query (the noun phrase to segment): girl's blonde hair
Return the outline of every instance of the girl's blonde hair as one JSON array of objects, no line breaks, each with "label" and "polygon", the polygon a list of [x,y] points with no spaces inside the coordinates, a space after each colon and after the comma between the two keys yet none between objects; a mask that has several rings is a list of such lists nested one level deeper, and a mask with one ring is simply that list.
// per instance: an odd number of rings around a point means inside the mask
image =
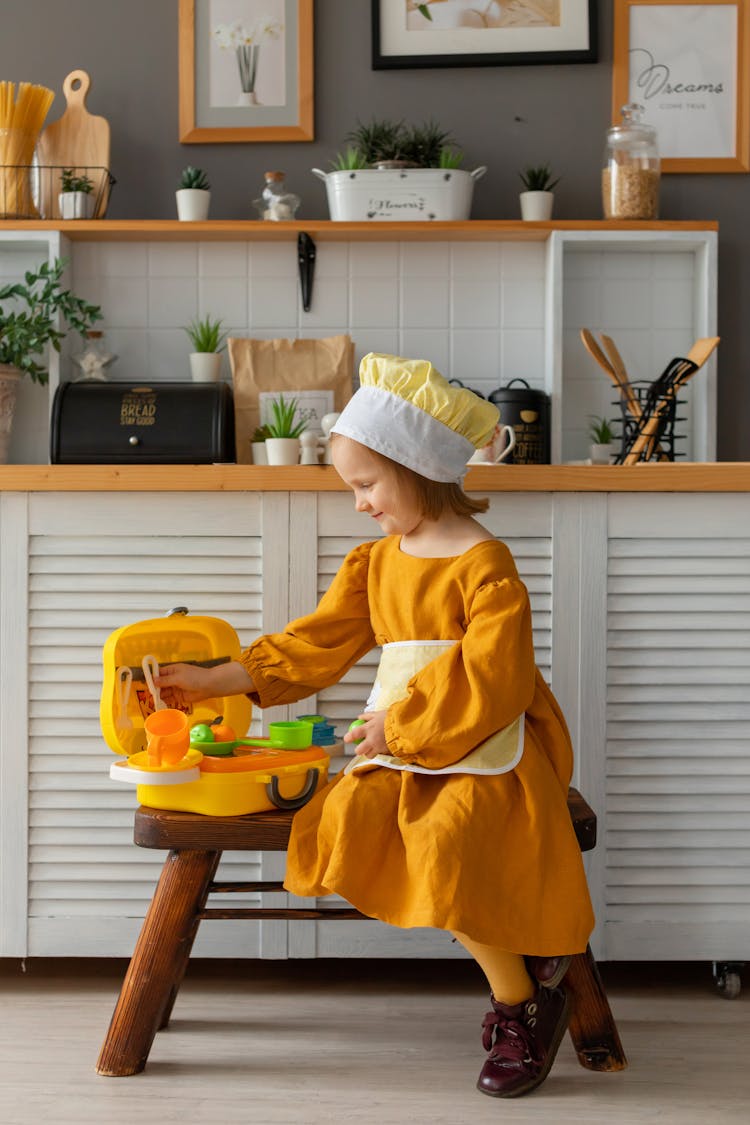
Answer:
[{"label": "girl's blonde hair", "polygon": [[[470,498],[459,484],[434,481],[366,446],[373,457],[380,460],[393,474],[400,485],[411,493],[420,506],[422,514],[426,519],[435,520],[448,511],[460,516],[470,516],[487,512],[490,503],[487,498]],[[337,440],[341,435],[332,432],[330,440]]]}]

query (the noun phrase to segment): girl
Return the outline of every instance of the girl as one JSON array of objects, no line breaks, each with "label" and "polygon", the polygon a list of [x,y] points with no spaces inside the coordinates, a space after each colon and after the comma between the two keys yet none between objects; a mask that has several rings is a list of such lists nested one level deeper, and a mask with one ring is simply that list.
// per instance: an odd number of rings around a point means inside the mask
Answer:
[{"label": "girl", "polygon": [[261,706],[295,702],[335,682],[372,647],[382,646],[381,662],[359,726],[344,739],[358,742],[356,758],[294,817],[284,887],[300,897],[338,893],[365,914],[400,927],[431,926],[451,932],[479,963],[491,987],[491,1009],[483,1022],[484,1061],[477,1088],[494,1097],[516,1097],[530,1092],[546,1078],[567,1025],[567,1000],[560,983],[570,954],[585,950],[593,919],[580,853],[566,806],[573,757],[566,725],[554,697],[535,666],[529,600],[509,551],[473,517],[489,504],[469,498],[460,488],[470,454],[488,443],[498,419],[497,409],[468,390],[449,385],[429,362],[371,354],[362,361],[359,388],[332,429],[334,467],[354,493],[356,510],[370,514],[384,536],[350,551],[315,612],[290,624],[283,633],[258,638],[237,662],[208,669],[179,664],[163,667],[156,683],[180,702],[245,691]]}]

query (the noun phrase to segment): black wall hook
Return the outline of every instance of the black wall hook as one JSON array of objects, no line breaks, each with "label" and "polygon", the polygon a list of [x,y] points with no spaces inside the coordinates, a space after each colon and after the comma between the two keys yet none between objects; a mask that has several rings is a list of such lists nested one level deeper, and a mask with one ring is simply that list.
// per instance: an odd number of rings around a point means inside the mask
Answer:
[{"label": "black wall hook", "polygon": [[298,236],[298,261],[303,311],[309,311],[311,306],[316,253],[316,248],[313,240],[306,232],[300,232]]}]

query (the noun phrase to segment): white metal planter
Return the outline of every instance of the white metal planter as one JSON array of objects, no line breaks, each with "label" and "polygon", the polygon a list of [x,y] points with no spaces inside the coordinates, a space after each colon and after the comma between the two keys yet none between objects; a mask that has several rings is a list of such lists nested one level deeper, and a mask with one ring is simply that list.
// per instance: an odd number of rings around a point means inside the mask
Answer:
[{"label": "white metal planter", "polygon": [[325,183],[330,216],[333,221],[457,221],[470,219],[474,184],[488,170],[483,165],[469,172],[458,169],[428,169],[420,168],[391,170],[369,169],[325,173],[315,167],[311,172]]}]

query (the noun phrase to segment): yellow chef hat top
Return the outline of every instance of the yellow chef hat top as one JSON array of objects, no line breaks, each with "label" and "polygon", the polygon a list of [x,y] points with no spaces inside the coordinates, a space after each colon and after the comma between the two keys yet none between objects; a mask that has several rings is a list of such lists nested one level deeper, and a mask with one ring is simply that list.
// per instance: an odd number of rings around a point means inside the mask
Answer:
[{"label": "yellow chef hat top", "polygon": [[466,464],[473,452],[488,443],[492,436],[499,417],[497,408],[468,389],[450,384],[428,360],[403,358],[371,352],[362,359],[360,367],[360,388],[347,405],[331,431],[341,433],[433,480],[460,483],[466,471]]}]

